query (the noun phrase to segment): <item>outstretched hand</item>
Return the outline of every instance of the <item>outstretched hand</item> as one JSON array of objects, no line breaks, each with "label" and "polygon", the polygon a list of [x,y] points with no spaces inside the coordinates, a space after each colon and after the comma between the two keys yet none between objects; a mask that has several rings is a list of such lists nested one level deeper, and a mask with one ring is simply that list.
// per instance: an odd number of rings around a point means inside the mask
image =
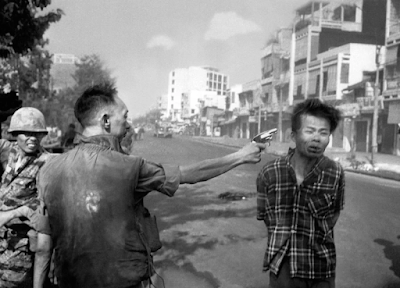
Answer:
[{"label": "outstretched hand", "polygon": [[245,163],[257,163],[261,161],[261,152],[266,149],[266,144],[251,142],[253,143],[249,143],[237,152],[240,153],[243,161]]}]

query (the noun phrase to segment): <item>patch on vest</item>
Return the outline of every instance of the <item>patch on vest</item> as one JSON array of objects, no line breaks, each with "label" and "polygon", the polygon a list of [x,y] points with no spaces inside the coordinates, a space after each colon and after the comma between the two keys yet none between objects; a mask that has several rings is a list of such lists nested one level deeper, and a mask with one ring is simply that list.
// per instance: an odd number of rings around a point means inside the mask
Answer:
[{"label": "patch on vest", "polygon": [[93,213],[97,213],[99,209],[100,196],[98,192],[96,191],[89,191],[87,195],[85,200],[86,206],[87,211],[91,214]]}]

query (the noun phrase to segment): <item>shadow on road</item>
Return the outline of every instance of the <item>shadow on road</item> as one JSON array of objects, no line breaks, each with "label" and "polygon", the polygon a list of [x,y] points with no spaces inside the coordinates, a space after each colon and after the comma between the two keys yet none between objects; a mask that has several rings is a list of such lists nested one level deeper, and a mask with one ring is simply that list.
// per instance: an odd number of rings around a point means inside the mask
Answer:
[{"label": "shadow on road", "polygon": [[[255,217],[255,208],[241,209],[236,208],[232,209],[212,209],[208,208],[202,212],[202,208],[213,204],[224,206],[228,206],[233,201],[227,201],[223,199],[219,199],[218,194],[213,191],[207,191],[207,184],[195,184],[197,185],[181,186],[174,197],[170,198],[160,195],[155,194],[146,196],[145,205],[149,209],[151,213],[157,216],[158,222],[158,226],[160,230],[169,229],[170,227],[192,221],[204,221],[209,219],[218,218],[245,217]],[[247,192],[250,198],[254,196],[252,192]],[[169,219],[166,221],[161,219],[165,217]]]},{"label": "shadow on road", "polygon": [[[386,258],[392,261],[392,266],[391,264],[390,270],[392,270],[396,276],[400,278],[400,245],[396,245],[392,242],[388,240],[382,239],[377,239],[373,240],[380,245],[384,246],[383,250]],[[400,235],[396,238],[400,239]]]}]

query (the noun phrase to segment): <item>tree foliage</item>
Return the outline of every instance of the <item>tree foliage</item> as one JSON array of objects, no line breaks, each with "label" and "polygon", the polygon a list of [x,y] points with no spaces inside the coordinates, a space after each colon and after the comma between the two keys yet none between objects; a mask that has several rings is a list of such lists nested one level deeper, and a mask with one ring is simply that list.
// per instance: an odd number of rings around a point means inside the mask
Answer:
[{"label": "tree foliage", "polygon": [[56,94],[52,95],[52,97],[44,99],[40,104],[40,108],[33,104],[32,106],[39,108],[45,114],[47,125],[56,126],[66,131],[68,125],[71,123],[77,124],[74,114],[74,106],[76,101],[83,91],[89,87],[103,82],[115,83],[115,79],[111,75],[110,70],[106,68],[104,63],[98,55],[94,54],[92,55],[84,55],[76,65],[76,71],[72,76],[76,83],[74,86],[63,89]]},{"label": "tree foliage", "polygon": [[33,49],[38,45],[43,47],[45,43],[43,36],[45,32],[49,27],[51,23],[59,21],[63,13],[63,11],[59,9],[45,13],[42,10],[51,3],[51,0],[2,0],[0,3],[0,58],[6,58],[16,54],[24,55]]}]

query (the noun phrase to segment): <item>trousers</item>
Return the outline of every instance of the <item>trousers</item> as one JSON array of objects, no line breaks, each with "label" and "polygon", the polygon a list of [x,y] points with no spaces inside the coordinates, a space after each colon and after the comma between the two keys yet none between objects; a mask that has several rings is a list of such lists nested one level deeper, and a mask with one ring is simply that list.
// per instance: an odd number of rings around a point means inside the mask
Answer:
[{"label": "trousers", "polygon": [[335,288],[335,277],[326,278],[318,279],[312,279],[300,278],[296,277],[292,278],[290,275],[290,257],[285,257],[282,264],[280,269],[278,275],[273,274],[275,273],[270,272],[270,279],[269,288]]}]

